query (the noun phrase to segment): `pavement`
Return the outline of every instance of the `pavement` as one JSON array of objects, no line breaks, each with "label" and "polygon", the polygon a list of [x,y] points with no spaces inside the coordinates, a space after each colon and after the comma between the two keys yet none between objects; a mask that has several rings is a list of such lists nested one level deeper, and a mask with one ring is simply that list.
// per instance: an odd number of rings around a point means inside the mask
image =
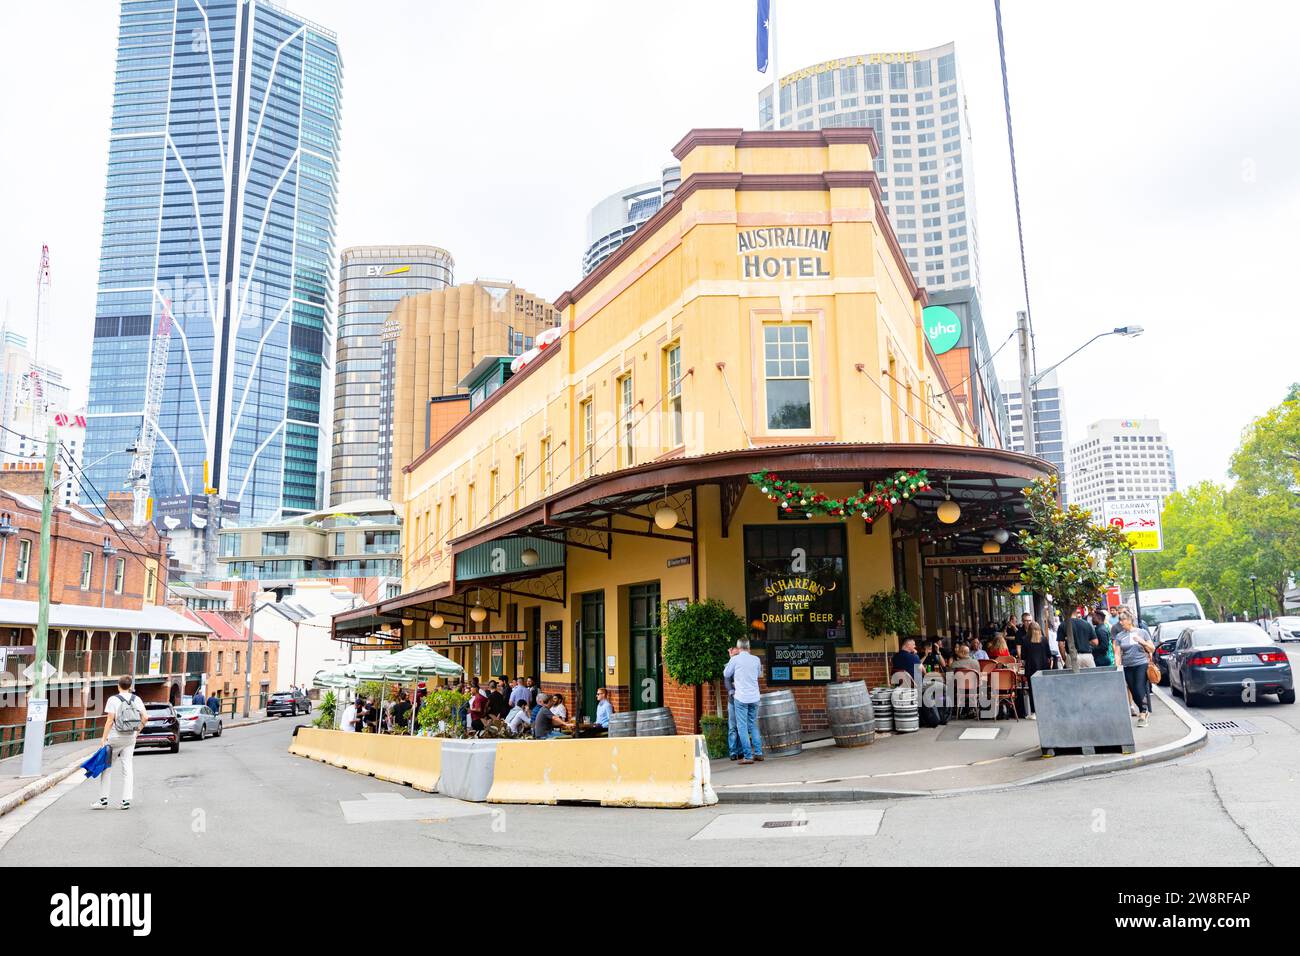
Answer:
[{"label": "pavement", "polygon": [[947,725],[906,734],[878,734],[871,745],[849,749],[837,748],[830,738],[805,743],[801,754],[769,758],[747,767],[728,760],[712,760],[712,783],[722,803],[811,802],[836,802],[912,796],[940,796],[978,789],[995,790],[1099,773],[1108,773],[1161,759],[1172,759],[1204,746],[1207,735],[1201,725],[1176,702],[1156,694],[1149,726],[1134,731],[1137,748],[1135,754],[1060,755],[1048,758],[1041,755],[1036,721],[1026,719],[950,721]]},{"label": "pavement", "polygon": [[1211,730],[1204,749],[1168,761],[1059,783],[957,793],[937,798],[897,797],[855,803],[731,805],[685,810],[649,810],[584,806],[489,806],[427,794],[287,754],[293,726],[307,719],[279,719],[200,743],[188,741],[178,754],[142,752],[136,761],[136,798],[131,811],[89,809],[98,787],[74,775],[0,820],[0,868],[65,863],[118,866],[230,866],[381,865],[509,866],[521,859],[543,859],[556,866],[688,865],[699,866],[790,865],[998,865],[1229,866],[1300,865],[1300,829],[1294,826],[1300,767],[1300,705],[1260,704],[1198,708],[1194,715],[1232,731]]},{"label": "pavement", "polygon": [[[51,744],[44,748],[40,775],[25,777],[21,775],[22,753],[0,760],[0,818],[27,801],[57,785],[67,777],[98,748],[99,743],[84,740]],[[223,720],[223,731],[280,719],[282,718],[253,715],[248,719]]]}]

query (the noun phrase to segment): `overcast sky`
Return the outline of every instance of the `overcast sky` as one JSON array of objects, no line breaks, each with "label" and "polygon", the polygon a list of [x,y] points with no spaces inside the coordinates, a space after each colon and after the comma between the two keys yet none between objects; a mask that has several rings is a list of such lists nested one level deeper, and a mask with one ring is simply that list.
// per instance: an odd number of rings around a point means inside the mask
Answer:
[{"label": "overcast sky", "polygon": [[[1293,56],[1300,6],[1267,2],[1062,4],[1006,0],[1004,17],[1039,368],[1046,368],[1098,331],[1135,322],[1147,328],[1141,339],[1102,339],[1061,369],[1071,439],[1081,439],[1089,422],[1105,417],[1160,418],[1176,454],[1179,484],[1222,477],[1242,427],[1300,380],[1300,339],[1288,298],[1300,252],[1300,83]],[[601,0],[286,0],[289,8],[338,32],[344,65],[338,245],[431,242],[452,251],[458,280],[505,277],[552,299],[579,280],[587,211],[608,192],[657,176],[673,144],[691,127],[756,125],[756,93],[769,80],[754,71],[754,0]],[[4,3],[0,15],[0,307],[20,329],[32,319],[40,245],[51,245],[58,353],[75,393],[84,396],[88,372],[118,14],[113,0],[63,0],[58,4]],[[992,2],[775,1],[780,73],[848,54],[925,48],[955,39],[971,115],[984,314],[994,349],[1006,338],[1023,303]],[[1016,375],[1014,346],[996,360],[1003,378]]]}]

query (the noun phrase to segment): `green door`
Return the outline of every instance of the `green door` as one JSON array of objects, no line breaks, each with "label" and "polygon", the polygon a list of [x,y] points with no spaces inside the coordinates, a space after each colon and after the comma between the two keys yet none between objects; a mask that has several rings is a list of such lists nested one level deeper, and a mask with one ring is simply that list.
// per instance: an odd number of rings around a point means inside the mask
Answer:
[{"label": "green door", "polygon": [[660,637],[660,584],[656,583],[636,585],[629,588],[630,643],[631,659],[631,685],[629,689],[633,711],[663,707],[661,642]]},{"label": "green door", "polygon": [[581,594],[581,614],[582,686],[580,690],[583,715],[594,718],[596,710],[596,690],[604,685],[605,645],[604,591]]}]

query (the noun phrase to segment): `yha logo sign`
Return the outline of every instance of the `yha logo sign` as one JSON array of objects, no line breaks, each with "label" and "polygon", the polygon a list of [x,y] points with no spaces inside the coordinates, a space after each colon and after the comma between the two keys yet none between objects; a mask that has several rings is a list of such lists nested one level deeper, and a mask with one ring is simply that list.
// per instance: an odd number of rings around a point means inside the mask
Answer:
[{"label": "yha logo sign", "polygon": [[943,354],[957,345],[961,338],[962,330],[961,318],[950,309],[944,306],[929,306],[923,310],[922,324],[931,347],[936,355]]}]

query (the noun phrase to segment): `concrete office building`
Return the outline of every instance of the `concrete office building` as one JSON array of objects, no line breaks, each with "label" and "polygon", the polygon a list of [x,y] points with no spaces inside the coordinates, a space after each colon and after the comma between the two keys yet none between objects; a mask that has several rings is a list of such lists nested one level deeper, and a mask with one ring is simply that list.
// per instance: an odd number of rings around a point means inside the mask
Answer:
[{"label": "concrete office building", "polygon": [[593,207],[587,218],[587,248],[583,258],[582,268],[583,276],[589,273],[616,249],[671,198],[681,181],[681,168],[677,164],[663,168],[660,180],[638,184],[612,194]]},{"label": "concrete office building", "polygon": [[[971,190],[971,140],[965,100],[953,42],[925,50],[854,55],[803,68],[780,78],[780,130],[803,130],[869,126],[875,130],[880,147],[874,163],[883,201],[911,272],[928,291],[979,286],[975,207]],[[773,130],[772,93],[770,83],[758,93],[760,129]]]},{"label": "concrete office building", "polygon": [[48,424],[57,424],[54,416],[69,409],[70,391],[63,381],[62,370],[44,361],[38,361],[29,346],[27,337],[7,326],[0,326],[0,427],[0,460],[11,461],[20,458],[45,457],[45,429]]},{"label": "concrete office building", "polygon": [[[1041,380],[1035,388],[1034,424],[1035,428],[1035,455],[1053,464],[1058,471],[1060,492],[1063,500],[1067,500],[1070,478],[1067,459],[1068,444],[1064,394],[1055,372],[1051,372]],[[1003,379],[1000,384],[1008,422],[1008,440],[1006,446],[1010,451],[1025,452],[1023,403],[1019,379]]]},{"label": "concrete office building", "polygon": [[982,319],[978,295],[972,287],[927,293],[929,303],[922,311],[922,327],[950,386],[949,391],[936,394],[933,400],[940,404],[951,399],[962,406],[973,432],[970,437],[985,447],[1008,447],[1009,424],[1006,405],[992,362],[992,355]]},{"label": "concrete office building", "polygon": [[549,302],[508,282],[479,279],[475,282],[403,298],[389,317],[396,334],[391,468],[394,497],[401,500],[403,469],[467,410],[467,402],[441,402],[444,397],[461,393],[460,381],[488,356],[517,356],[532,348],[536,335],[558,323],[559,313]]},{"label": "concrete office building", "polygon": [[102,493],[121,487],[129,471],[131,445],[141,430],[150,360],[160,317],[166,309],[174,317],[159,416],[150,490],[155,498],[205,493],[205,477],[223,498],[239,501],[242,515],[260,520],[313,511],[322,503],[329,451],[322,409],[323,378],[332,358],[334,241],[342,64],[334,34],[265,0],[122,0],[98,289],[94,318],[85,458],[92,483]]},{"label": "concrete office building", "polygon": [[1100,515],[1106,502],[1140,499],[1163,499],[1177,490],[1173,453],[1156,419],[1106,419],[1089,424],[1085,439],[1070,446],[1071,487],[1068,500]]},{"label": "concrete office building", "polygon": [[393,380],[396,326],[388,322],[391,311],[403,297],[453,285],[454,260],[446,250],[430,245],[379,245],[348,248],[342,252],[339,275],[338,326],[334,375],[333,440],[330,477],[330,503],[359,498],[390,498],[391,491]]}]

